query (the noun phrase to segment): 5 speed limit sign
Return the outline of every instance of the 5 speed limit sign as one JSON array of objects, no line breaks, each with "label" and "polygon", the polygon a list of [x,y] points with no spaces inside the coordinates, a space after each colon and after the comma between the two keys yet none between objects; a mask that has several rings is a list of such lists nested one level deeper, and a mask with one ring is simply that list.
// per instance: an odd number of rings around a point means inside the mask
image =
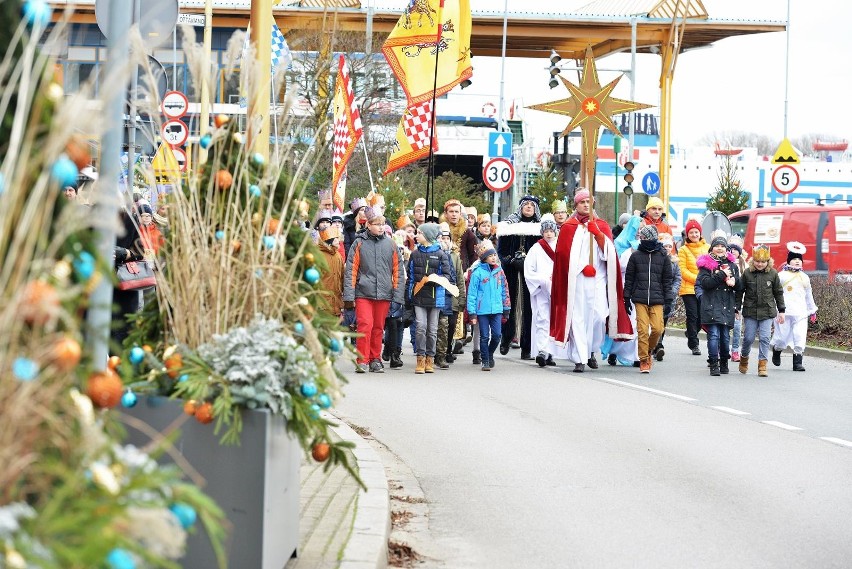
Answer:
[{"label": "5 speed limit sign", "polygon": [[510,188],[514,181],[515,173],[513,165],[508,159],[502,158],[494,158],[487,163],[483,170],[483,181],[488,188],[495,192],[501,192]]},{"label": "5 speed limit sign", "polygon": [[798,187],[800,180],[798,171],[793,167],[789,165],[782,165],[773,171],[772,176],[772,185],[778,192],[785,195],[791,193]]}]

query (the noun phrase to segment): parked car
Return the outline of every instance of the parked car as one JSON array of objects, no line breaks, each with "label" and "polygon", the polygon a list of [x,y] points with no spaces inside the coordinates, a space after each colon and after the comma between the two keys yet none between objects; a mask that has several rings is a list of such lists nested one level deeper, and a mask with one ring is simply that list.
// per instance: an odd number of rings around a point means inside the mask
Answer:
[{"label": "parked car", "polygon": [[804,257],[804,270],[810,273],[821,273],[843,280],[852,280],[852,204],[839,204],[813,205],[800,204],[759,208],[740,211],[728,216],[734,233],[742,235],[748,252],[755,245],[764,244],[769,247],[778,267],[785,261],[787,254],[786,243],[797,240],[806,246],[807,252]]}]

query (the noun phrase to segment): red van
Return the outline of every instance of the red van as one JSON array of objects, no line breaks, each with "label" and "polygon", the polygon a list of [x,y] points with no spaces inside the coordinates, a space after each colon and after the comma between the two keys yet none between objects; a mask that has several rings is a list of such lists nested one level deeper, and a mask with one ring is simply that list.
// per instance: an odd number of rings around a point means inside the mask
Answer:
[{"label": "red van", "polygon": [[728,216],[734,233],[742,234],[747,252],[757,244],[769,245],[777,269],[786,261],[787,253],[786,244],[791,241],[799,241],[806,246],[807,252],[804,256],[804,268],[807,272],[826,273],[833,278],[852,279],[852,204],[814,205],[797,204],[744,210]]}]

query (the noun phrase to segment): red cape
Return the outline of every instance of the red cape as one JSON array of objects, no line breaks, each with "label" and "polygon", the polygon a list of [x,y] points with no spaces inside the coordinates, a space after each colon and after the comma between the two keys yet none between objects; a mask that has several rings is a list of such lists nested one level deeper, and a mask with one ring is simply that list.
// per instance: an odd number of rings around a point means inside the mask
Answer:
[{"label": "red cape", "polygon": [[[577,219],[572,217],[561,226],[557,242],[552,283],[551,297],[550,336],[559,344],[567,341],[569,331],[565,324],[568,311],[568,295],[574,293],[571,286],[570,253],[577,229],[581,224]],[[630,319],[624,308],[622,279],[619,261],[615,250],[611,231],[607,223],[598,217],[589,221],[603,233],[603,237],[596,237],[599,247],[608,249],[608,285],[615,288],[615,302],[609,301],[609,317],[607,321],[607,333],[615,340],[623,341],[633,338],[633,331]],[[613,298],[612,291],[608,290],[608,297]],[[584,267],[574,267],[575,273]],[[588,278],[579,275],[577,278]]]}]

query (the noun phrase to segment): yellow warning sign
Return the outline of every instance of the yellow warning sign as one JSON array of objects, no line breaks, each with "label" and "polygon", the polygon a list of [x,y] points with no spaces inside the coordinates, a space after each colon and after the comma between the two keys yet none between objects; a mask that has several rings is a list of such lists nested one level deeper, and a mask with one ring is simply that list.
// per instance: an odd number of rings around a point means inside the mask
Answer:
[{"label": "yellow warning sign", "polygon": [[152,161],[151,165],[158,182],[163,182],[176,183],[180,180],[181,172],[180,164],[176,158],[171,148],[168,144],[163,143],[159,147]]},{"label": "yellow warning sign", "polygon": [[800,158],[789,139],[785,137],[779,145],[772,160],[772,164],[800,164]]}]

